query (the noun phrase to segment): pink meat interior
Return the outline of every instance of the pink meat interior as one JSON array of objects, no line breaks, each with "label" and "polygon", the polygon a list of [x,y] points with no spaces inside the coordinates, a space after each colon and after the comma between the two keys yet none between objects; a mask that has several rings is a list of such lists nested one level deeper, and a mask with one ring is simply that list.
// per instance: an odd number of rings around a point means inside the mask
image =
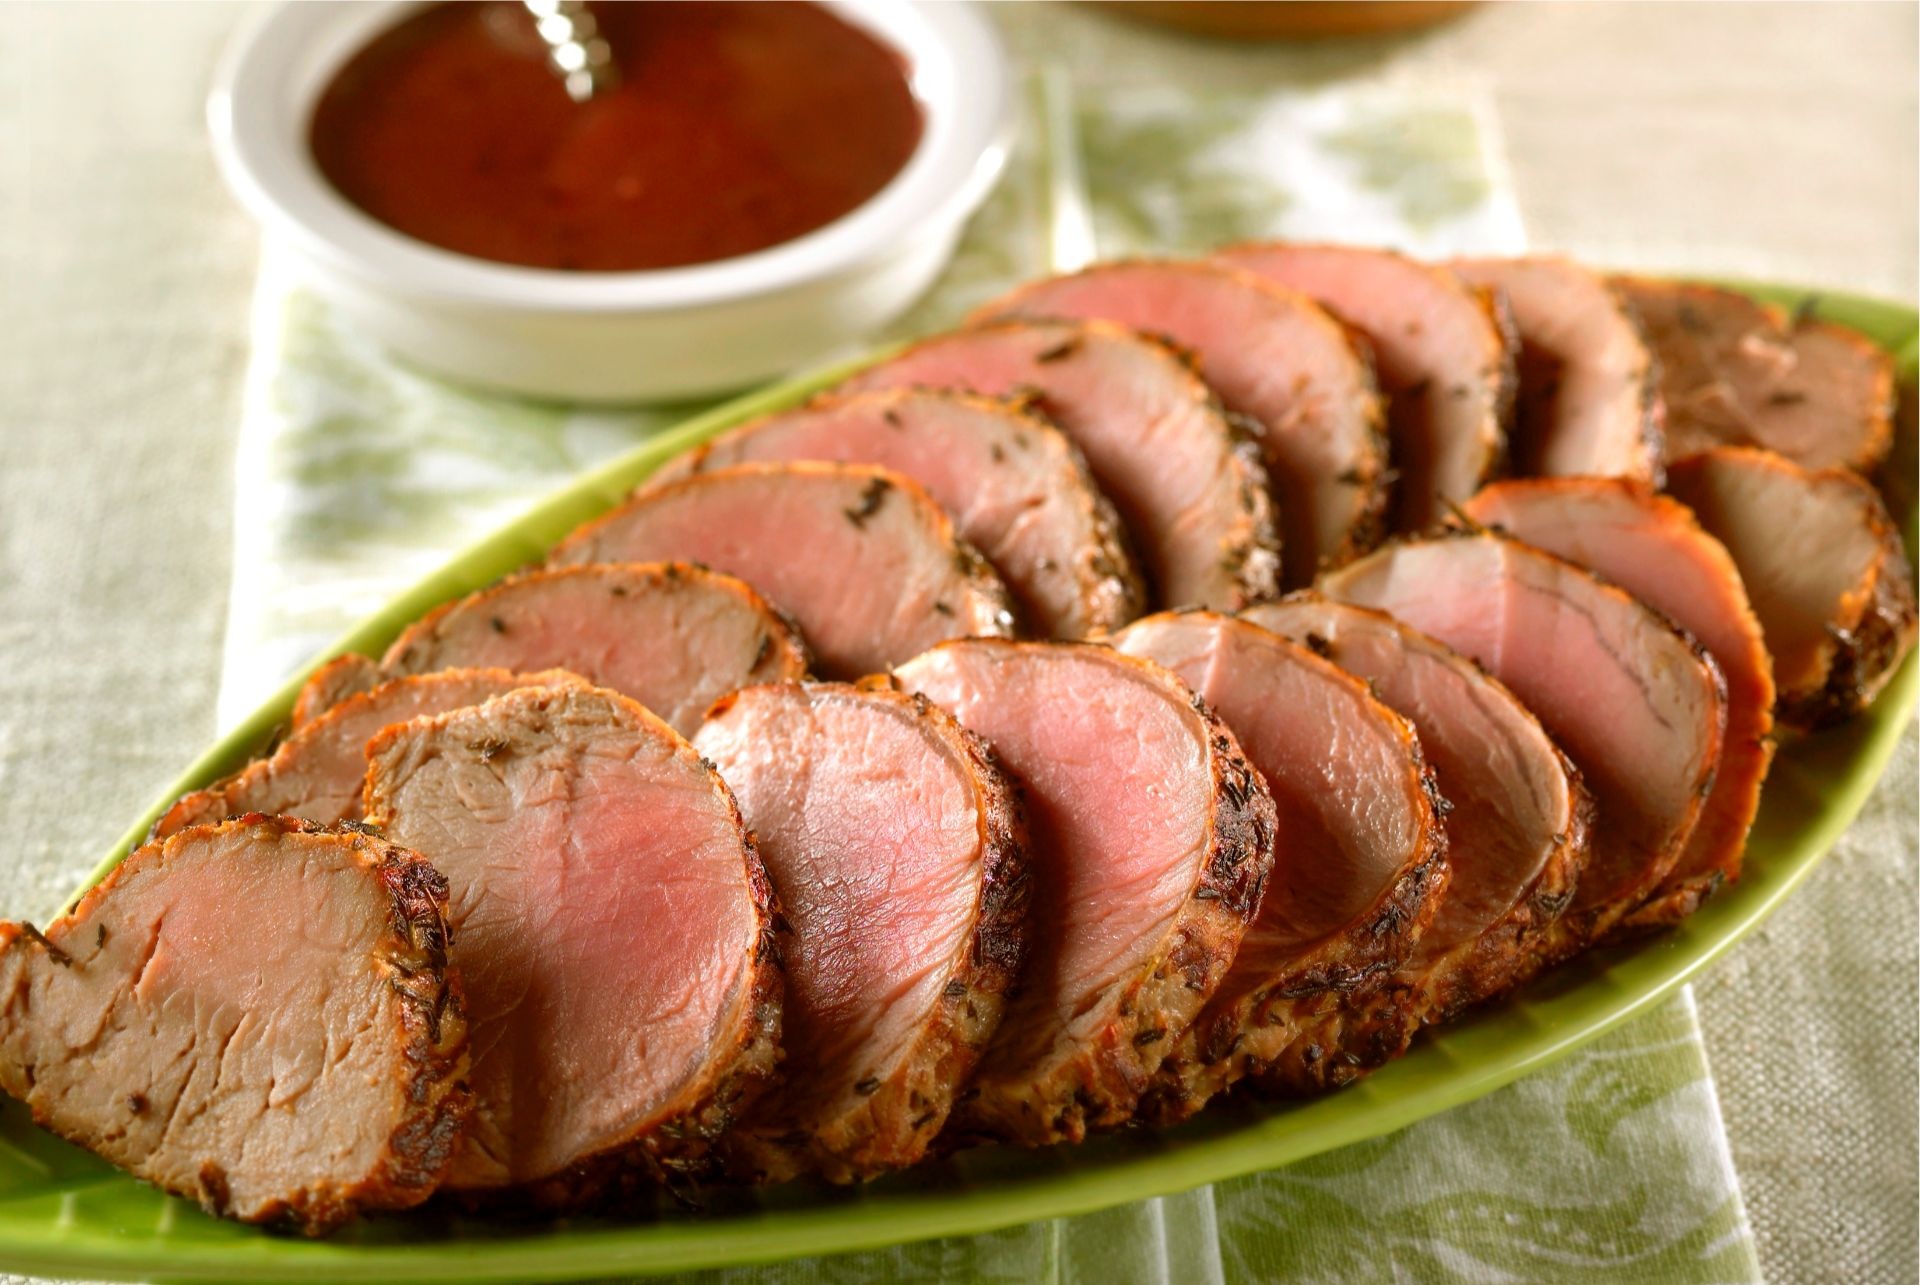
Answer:
[{"label": "pink meat interior", "polygon": [[752,689],[703,729],[696,741],[735,791],[794,931],[785,955],[787,988],[783,1033],[789,1114],[799,1115],[843,1099],[864,1078],[884,1078],[907,1058],[971,940],[981,893],[982,829],[974,791],[951,747],[929,734],[907,705],[852,693],[823,694],[785,685]]},{"label": "pink meat interior", "polygon": [[1198,883],[1209,837],[1214,792],[1203,725],[1174,688],[1098,649],[961,643],[938,649],[902,667],[897,676],[988,740],[1027,787],[1036,881],[1032,959],[1025,966],[1024,988],[1003,1019],[1003,1027],[1028,1037],[999,1047],[1001,1063],[1095,1031],[1109,1019],[1120,990],[1136,981]]}]

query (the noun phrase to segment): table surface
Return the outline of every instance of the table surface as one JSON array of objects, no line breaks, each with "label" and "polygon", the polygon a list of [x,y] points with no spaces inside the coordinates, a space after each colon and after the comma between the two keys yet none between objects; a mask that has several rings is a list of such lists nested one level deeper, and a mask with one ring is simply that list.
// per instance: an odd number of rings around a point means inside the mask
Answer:
[{"label": "table surface", "polygon": [[[236,4],[10,6],[0,60],[0,807],[8,828],[0,908],[42,914],[57,903],[123,825],[211,737],[232,543],[232,453],[257,238],[219,184],[201,122],[201,100],[221,41],[244,11]],[[1920,15],[1902,4],[1637,5],[1490,5],[1433,34],[1302,47],[1243,47],[1164,35],[1087,10],[1040,4],[995,9],[1015,51],[1123,83],[1172,78],[1230,88],[1373,77],[1477,81],[1492,88],[1532,243],[1620,266],[1790,279],[1914,300],[1920,261]],[[1916,1156],[1916,939],[1915,736],[1913,731],[1864,821],[1786,908],[1699,983],[1699,1000],[1734,1153],[1769,1278],[1913,1281],[1920,1222]]]}]

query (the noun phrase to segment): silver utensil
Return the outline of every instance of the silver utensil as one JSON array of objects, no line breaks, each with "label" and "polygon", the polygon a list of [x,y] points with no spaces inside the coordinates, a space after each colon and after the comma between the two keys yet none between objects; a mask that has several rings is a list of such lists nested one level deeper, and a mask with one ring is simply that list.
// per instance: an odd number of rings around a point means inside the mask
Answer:
[{"label": "silver utensil", "polygon": [[533,15],[538,33],[547,47],[549,64],[561,78],[571,100],[581,104],[618,86],[618,73],[609,44],[599,33],[596,20],[583,0],[522,0],[524,8]]}]

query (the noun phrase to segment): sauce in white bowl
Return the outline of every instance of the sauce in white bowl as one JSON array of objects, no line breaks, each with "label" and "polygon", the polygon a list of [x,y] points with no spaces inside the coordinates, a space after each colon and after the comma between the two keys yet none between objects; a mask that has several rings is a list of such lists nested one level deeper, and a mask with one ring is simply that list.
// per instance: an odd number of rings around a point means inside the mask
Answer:
[{"label": "sauce in white bowl", "polygon": [[[826,357],[868,335],[914,302],[943,267],[967,217],[986,195],[1004,163],[1010,119],[1006,60],[987,20],[970,4],[841,0],[819,6],[835,26],[896,56],[918,112],[918,133],[897,172],[846,212],[729,257],[630,272],[495,262],[404,233],[344,194],[315,158],[316,107],[359,56],[401,25],[431,17],[434,5],[307,3],[276,8],[239,34],[221,66],[208,110],[217,150],[229,181],[272,238],[289,248],[307,280],[355,324],[402,358],[459,380],[519,393],[590,401],[627,401],[689,397],[734,389]],[[875,155],[862,158],[871,184]]]}]

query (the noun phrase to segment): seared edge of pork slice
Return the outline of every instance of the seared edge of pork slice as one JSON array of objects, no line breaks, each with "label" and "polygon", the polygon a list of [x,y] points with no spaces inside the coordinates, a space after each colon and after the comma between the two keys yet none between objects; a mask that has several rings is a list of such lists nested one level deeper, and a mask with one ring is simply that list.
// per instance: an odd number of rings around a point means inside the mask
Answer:
[{"label": "seared edge of pork slice", "polygon": [[[1564,809],[1548,803],[1560,823],[1547,838],[1537,867],[1504,913],[1474,936],[1436,949],[1433,934],[1424,934],[1389,987],[1381,992],[1385,1002],[1404,1005],[1407,1014],[1422,1024],[1441,1023],[1535,976],[1547,962],[1542,953],[1546,931],[1571,901],[1586,858],[1595,809],[1593,799],[1576,768],[1517,697],[1474,660],[1383,612],[1304,590],[1245,612],[1242,617],[1304,644],[1336,665],[1354,665],[1342,628],[1350,621],[1396,636],[1410,657],[1482,692],[1482,699],[1533,730],[1566,801]],[[1450,783],[1437,771],[1438,785],[1450,804],[1442,823],[1449,836],[1450,895],[1460,894],[1474,878],[1481,852],[1460,840],[1457,824],[1467,803],[1458,780]],[[1428,760],[1441,759],[1445,730],[1415,722]],[[1412,720],[1417,715],[1394,704],[1391,688],[1365,673],[1382,700]]]},{"label": "seared edge of pork slice", "polygon": [[[1408,775],[1396,782],[1411,813],[1408,851],[1362,909],[1326,935],[1301,947],[1278,972],[1236,986],[1207,1004],[1171,1046],[1138,1110],[1142,1121],[1163,1126],[1189,1118],[1215,1096],[1244,1078],[1272,1092],[1305,1093],[1342,1085],[1401,1051],[1417,1026],[1398,1007],[1375,1004],[1372,998],[1406,959],[1437,912],[1449,879],[1446,837],[1440,822],[1446,808],[1412,724],[1373,698],[1362,682],[1309,650],[1253,623],[1208,612],[1179,612],[1151,616],[1129,628],[1136,640],[1160,623],[1185,622],[1242,632],[1343,691],[1398,748],[1396,758]],[[1275,868],[1288,859],[1283,835],[1276,837]],[[1271,882],[1265,896],[1283,895]],[[1126,631],[1116,642],[1128,647]]]},{"label": "seared edge of pork slice", "polygon": [[[839,1183],[860,1181],[919,1162],[932,1146],[1000,1022],[1008,993],[1015,984],[1027,936],[1031,881],[1027,868],[1028,828],[1022,792],[986,742],[922,696],[898,691],[887,676],[875,676],[852,686],[808,683],[815,692],[854,691],[864,700],[897,702],[929,730],[958,761],[973,790],[979,829],[979,893],[963,956],[950,975],[909,1057],[855,1086],[860,1101],[852,1111],[809,1127],[773,1132],[757,1126],[761,1118],[790,1121],[777,1085],[758,1099],[757,1110],[742,1115],[720,1144],[729,1174],[755,1182],[783,1181],[813,1171]],[[719,719],[753,691],[749,688],[716,701],[709,717]]]},{"label": "seared edge of pork slice", "polygon": [[356,653],[344,653],[324,663],[309,676],[297,695],[289,719],[289,729],[296,731],[348,697],[369,690],[386,677],[377,661]]},{"label": "seared edge of pork slice", "polygon": [[[1433,823],[1426,846],[1381,893],[1366,914],[1261,991],[1242,1018],[1242,1033],[1259,1033],[1236,1048],[1212,1021],[1201,1034],[1196,1023],[1192,1050],[1202,1061],[1218,1056],[1202,1078],[1183,1079],[1181,1092],[1204,1091],[1206,1079],[1242,1080],[1263,1092],[1288,1096],[1310,1095],[1345,1085],[1403,1053],[1420,1025],[1420,1013],[1391,990],[1392,979],[1438,912],[1452,873],[1442,827]],[[1423,787],[1434,810],[1444,806],[1423,760]],[[1283,1041],[1274,1041],[1268,1031],[1285,1032]]]},{"label": "seared edge of pork slice", "polygon": [[[1201,378],[1194,355],[1161,338],[1101,320],[1011,320],[982,323],[924,340],[850,378],[841,388],[852,392],[905,387],[959,387],[1012,400],[1048,417],[1080,447],[1097,482],[1116,507],[1145,567],[1149,598],[1159,606],[1203,606],[1230,611],[1278,593],[1281,551],[1271,485],[1258,439]],[[1155,437],[1173,437],[1163,448],[1183,461],[1206,463],[1211,481],[1190,498],[1170,494],[1163,466],[1151,458]],[[1131,397],[1113,398],[1136,382],[1141,387]]]},{"label": "seared edge of pork slice", "polygon": [[394,828],[397,776],[411,756],[435,753],[435,744],[460,745],[485,763],[517,751],[512,739],[501,737],[493,721],[548,713],[597,721],[602,710],[666,744],[683,767],[697,770],[738,836],[742,873],[754,923],[752,953],[730,1010],[739,1019],[722,1023],[723,1044],[706,1049],[704,1064],[678,1090],[678,1099],[658,1105],[650,1120],[637,1123],[634,1134],[580,1156],[560,1171],[530,1182],[450,1191],[452,1198],[476,1208],[531,1207],[555,1212],[614,1205],[638,1188],[664,1184],[677,1189],[718,1174],[715,1144],[772,1081],[779,1061],[783,980],[782,939],[787,930],[777,896],[729,787],[680,735],[639,703],[612,690],[583,685],[569,688],[522,688],[470,707],[390,726],[368,742],[365,793],[368,824],[377,829]]},{"label": "seared edge of pork slice", "polygon": [[[1704,452],[1676,464],[1670,474],[1670,489],[1728,549],[1746,584],[1774,660],[1778,718],[1796,728],[1812,731],[1842,722],[1862,712],[1874,701],[1914,645],[1916,630],[1914,574],[1901,534],[1875,488],[1847,468],[1807,469],[1772,451],[1729,447]],[[1801,617],[1804,606],[1783,579],[1807,575],[1825,550],[1776,543],[1797,529],[1815,538],[1832,537],[1840,527],[1863,553],[1853,566],[1834,569],[1851,579],[1821,584],[1834,595],[1819,621]],[[1735,481],[1742,474],[1762,481],[1772,493],[1752,496],[1752,508],[1738,512],[1732,495],[1716,486],[1716,475]],[[1806,529],[1809,515],[1818,520],[1813,530]]]},{"label": "seared edge of pork slice", "polygon": [[680,622],[671,612],[682,609],[730,618],[743,627],[737,653],[716,656],[715,638],[675,639],[685,651],[697,650],[707,672],[722,672],[726,687],[677,699],[678,709],[653,708],[668,701],[663,694],[624,690],[607,653],[592,653],[541,643],[538,665],[574,671],[590,683],[618,691],[645,704],[682,734],[691,734],[709,701],[734,686],[805,676],[813,658],[795,623],[745,581],[693,563],[671,562],[599,563],[540,568],[520,572],[467,596],[441,604],[403,631],[386,650],[378,671],[386,677],[427,673],[458,667],[509,663],[516,669],[530,669],[522,654],[511,661],[495,657],[499,650],[513,651],[516,618],[529,617],[543,625],[551,594],[603,588],[610,604],[606,611],[630,613],[636,646],[660,646],[653,633]]},{"label": "seared edge of pork slice", "polygon": [[1370,344],[1377,374],[1386,399],[1396,481],[1393,507],[1396,528],[1420,531],[1445,519],[1447,502],[1460,502],[1501,469],[1507,457],[1507,431],[1516,383],[1511,321],[1500,301],[1462,281],[1446,267],[1420,261],[1388,249],[1326,243],[1268,241],[1234,244],[1217,252],[1224,261],[1311,297]]},{"label": "seared edge of pork slice", "polygon": [[[1123,1124],[1130,1118],[1171,1044],[1194,1018],[1225,975],[1247,927],[1257,914],[1274,858],[1276,817],[1271,795],[1229,729],[1173,673],[1150,661],[1085,644],[1016,643],[1004,640],[970,639],[940,644],[930,655],[947,648],[1089,648],[1109,664],[1133,672],[1200,721],[1194,731],[1205,748],[1212,801],[1197,879],[1147,964],[1126,981],[1111,1007],[1114,1015],[1088,1044],[1062,1057],[1057,1046],[1043,1059],[1038,1076],[978,1076],[951,1116],[945,1141],[954,1145],[998,1139],[1028,1146],[1083,1141],[1090,1130]],[[1029,937],[1048,930],[1036,918]],[[911,690],[912,676],[904,674],[895,680]],[[1047,908],[1036,903],[1032,914],[1043,915]]]},{"label": "seared edge of pork slice", "polygon": [[[410,1208],[431,1196],[450,1164],[473,1104],[465,1079],[468,1068],[467,1029],[460,983],[448,964],[447,883],[425,860],[358,827],[324,827],[295,818],[250,814],[212,825],[193,827],[135,850],[43,933],[26,923],[0,923],[0,1088],[31,1106],[36,1123],[177,1195],[195,1200],[210,1213],[256,1223],[285,1223],[312,1237],[327,1234],[365,1210]],[[383,1104],[393,1116],[382,1152],[365,1173],[317,1176],[282,1196],[236,1205],[234,1187],[249,1187],[244,1152],[156,1160],[172,1139],[172,1123],[143,1155],[137,1150],[138,1120],[150,1107],[138,1090],[126,1095],[128,1119],[108,1121],[70,1117],[56,1096],[61,1077],[19,1046],[24,1026],[36,1020],[36,1003],[53,1004],[52,983],[85,983],[87,974],[108,952],[115,900],[144,880],[165,880],[171,868],[227,842],[256,842],[272,848],[257,859],[322,865],[334,861],[349,864],[377,883],[388,909],[365,960],[381,983],[370,987],[388,1026],[355,1032],[356,1039],[387,1039],[399,1076]],[[130,978],[116,999],[145,1004]],[[144,971],[159,940],[156,923],[146,957],[138,964]],[[112,1065],[92,1065],[87,1075],[113,1075]],[[177,1172],[178,1164],[194,1165],[189,1178]]]},{"label": "seared edge of pork slice", "polygon": [[[1027,283],[973,311],[970,324],[1015,317],[1095,317],[1133,326],[1194,353],[1205,378],[1232,412],[1245,419],[1259,441],[1278,505],[1286,581],[1307,584],[1322,567],[1340,565],[1375,545],[1383,534],[1391,488],[1385,399],[1379,394],[1369,345],[1305,295],[1222,261],[1140,259],[1106,261],[1071,273]],[[1273,337],[1286,333],[1291,371],[1282,372],[1235,358],[1238,348],[1200,342],[1191,328],[1177,325],[1160,310],[1071,300],[1080,289],[1130,279],[1184,282],[1193,296],[1238,303]]]},{"label": "seared edge of pork slice", "polygon": [[[1137,1021],[1125,1042],[1116,1040],[1105,1054],[1103,1071],[1120,1091],[1107,1094],[1106,1112],[1087,1115],[1087,1123],[1115,1124],[1111,1113],[1136,1109],[1154,1074],[1173,1052],[1229,970],[1240,939],[1257,914],[1271,872],[1277,824],[1273,801],[1258,773],[1227,726],[1195,695],[1191,704],[1207,721],[1216,798],[1209,851],[1200,883],[1169,936],[1170,948],[1127,1005],[1135,1015],[1163,1023],[1158,1029]],[[1151,1057],[1142,1056],[1143,1048],[1153,1049]],[[1068,1110],[1081,1109],[1078,1098]]]},{"label": "seared edge of pork slice", "polygon": [[1774,751],[1773,710],[1776,695],[1771,660],[1738,567],[1724,545],[1702,528],[1690,508],[1636,480],[1614,477],[1514,479],[1488,486],[1462,509],[1461,520],[1483,522],[1604,576],[1679,623],[1715,656],[1727,688],[1727,721],[1720,762],[1710,794],[1681,857],[1660,887],[1615,930],[1637,931],[1668,926],[1692,913],[1711,892],[1739,878],[1745,847]]},{"label": "seared edge of pork slice", "polygon": [[1512,470],[1519,475],[1565,476],[1588,475],[1627,476],[1659,485],[1664,473],[1665,434],[1658,365],[1638,316],[1621,291],[1600,274],[1560,256],[1455,259],[1450,266],[1465,279],[1500,296],[1516,330],[1518,397],[1514,407]]},{"label": "seared edge of pork slice", "polygon": [[[1103,635],[1144,611],[1145,588],[1121,521],[1072,438],[1030,404],[960,391],[907,388],[822,394],[803,405],[743,425],[677,456],[650,479],[649,486],[741,463],[809,459],[886,467],[915,478],[943,505],[963,538],[984,552],[1022,603],[1023,615],[1038,635],[1067,639]],[[943,464],[968,466],[973,474],[938,478],[909,464],[910,457],[925,459],[930,447]],[[850,440],[848,424],[880,425],[877,447]],[[823,429],[834,444],[821,445]]]},{"label": "seared edge of pork slice", "polygon": [[[347,697],[298,726],[273,752],[211,785],[184,795],[155,821],[148,834],[151,842],[188,827],[251,812],[298,815],[321,825],[360,818],[360,787],[365,775],[364,743],[389,724],[407,721],[419,715],[483,701],[503,692],[526,686],[581,686],[585,681],[568,671],[553,670],[524,674],[498,669],[459,669],[386,680]],[[322,815],[312,814],[311,774],[326,775],[334,767],[343,772],[333,793],[346,802]]]}]

